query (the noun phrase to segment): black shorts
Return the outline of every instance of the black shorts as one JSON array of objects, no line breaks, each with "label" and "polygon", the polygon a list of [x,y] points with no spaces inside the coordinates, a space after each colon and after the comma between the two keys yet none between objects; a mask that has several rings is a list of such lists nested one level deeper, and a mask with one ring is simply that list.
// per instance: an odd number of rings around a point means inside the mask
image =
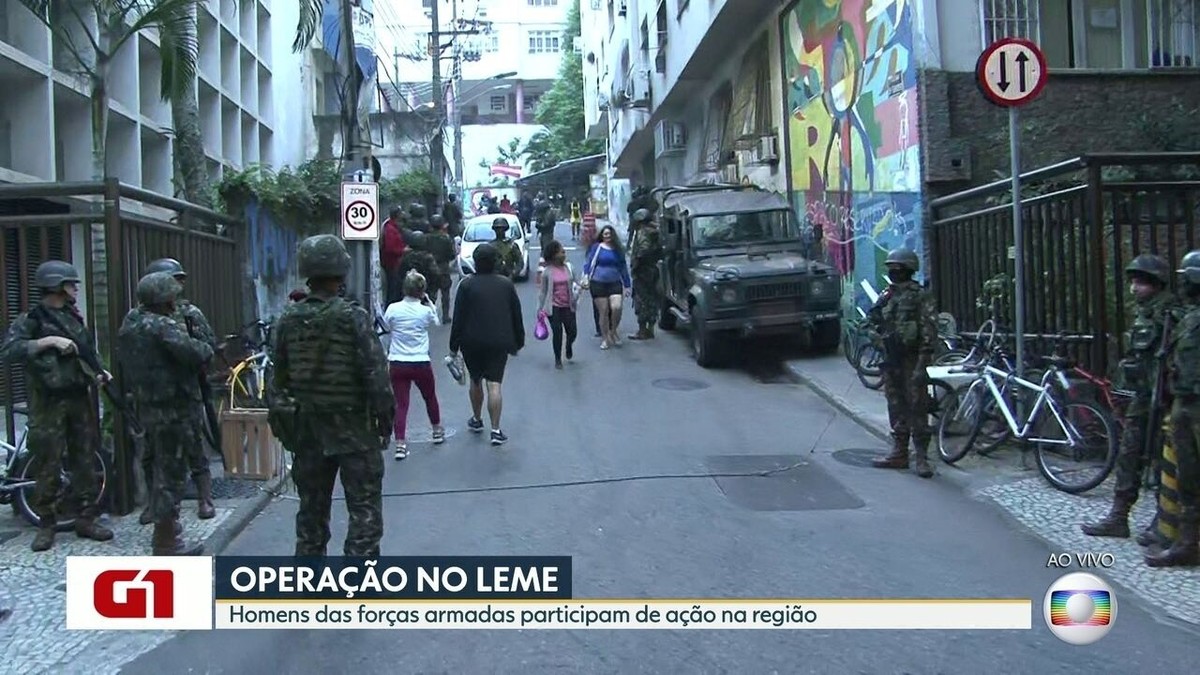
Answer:
[{"label": "black shorts", "polygon": [[463,359],[472,382],[478,382],[482,380],[498,383],[502,382],[508,358],[508,353],[503,351],[491,349],[469,350],[464,349],[462,353]]},{"label": "black shorts", "polygon": [[592,298],[606,298],[615,295],[622,295],[624,290],[621,282],[590,282],[590,289]]}]

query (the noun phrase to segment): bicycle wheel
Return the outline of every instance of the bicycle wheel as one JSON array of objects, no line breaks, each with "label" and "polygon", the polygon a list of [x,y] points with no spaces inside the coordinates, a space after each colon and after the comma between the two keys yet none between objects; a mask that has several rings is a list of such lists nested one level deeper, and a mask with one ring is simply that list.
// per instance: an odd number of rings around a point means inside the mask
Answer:
[{"label": "bicycle wheel", "polygon": [[[952,399],[955,405],[953,411],[948,413],[944,412],[940,417],[937,430],[938,452],[944,462],[951,465],[962,459],[970,451],[973,440],[972,436],[977,435],[981,411],[987,392],[981,380],[972,383],[964,392],[952,394]],[[961,442],[952,439],[963,436],[967,438]]]},{"label": "bicycle wheel", "polygon": [[[1072,494],[1078,494],[1092,489],[1103,483],[1115,467],[1119,446],[1116,425],[1109,414],[1102,407],[1087,402],[1077,401],[1056,404],[1063,425],[1048,407],[1041,412],[1033,433],[1036,458],[1039,470],[1049,483],[1057,489]],[[1074,448],[1068,442],[1069,438],[1075,441]]]},{"label": "bicycle wheel", "polygon": [[863,386],[871,390],[879,390],[883,385],[881,369],[883,354],[872,344],[866,343],[859,347],[855,360],[855,369],[859,379]]},{"label": "bicycle wheel", "polygon": [[957,397],[954,388],[944,381],[931,380],[928,387],[931,402],[930,421],[931,427],[935,428],[943,414],[952,413],[957,407]]},{"label": "bicycle wheel", "polygon": [[[78,513],[71,510],[72,498],[70,473],[64,469],[60,473],[60,486],[57,496],[56,530],[62,532],[73,530]],[[98,451],[93,454],[93,468],[97,490],[96,504],[102,503],[106,492],[108,472],[107,459]],[[16,496],[16,505],[25,519],[36,528],[40,525],[40,520],[33,510],[30,501],[33,495],[33,486],[27,486],[19,489]],[[26,454],[18,475],[24,481],[34,481],[39,469],[39,458],[32,454]]]},{"label": "bicycle wheel", "polygon": [[970,352],[962,350],[952,350],[943,353],[935,359],[933,365],[939,366],[958,365],[966,363],[970,358]]},{"label": "bicycle wheel", "polygon": [[266,371],[258,369],[253,364],[239,370],[231,380],[230,387],[231,402],[233,408],[258,409],[266,408],[265,396],[266,376]]}]

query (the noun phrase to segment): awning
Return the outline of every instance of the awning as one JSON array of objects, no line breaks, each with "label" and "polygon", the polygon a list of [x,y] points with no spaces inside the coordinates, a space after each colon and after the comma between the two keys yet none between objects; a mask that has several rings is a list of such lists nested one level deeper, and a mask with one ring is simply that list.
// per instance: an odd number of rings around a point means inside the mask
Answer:
[{"label": "awning", "polygon": [[557,186],[588,185],[588,176],[601,170],[606,157],[605,153],[566,160],[552,167],[530,174],[515,181],[515,186],[519,188],[539,188]]}]

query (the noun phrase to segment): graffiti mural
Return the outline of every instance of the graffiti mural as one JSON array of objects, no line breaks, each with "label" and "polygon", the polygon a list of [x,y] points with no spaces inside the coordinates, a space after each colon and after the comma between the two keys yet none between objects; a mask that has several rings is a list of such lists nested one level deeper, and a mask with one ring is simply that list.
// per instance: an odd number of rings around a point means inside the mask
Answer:
[{"label": "graffiti mural", "polygon": [[886,250],[903,244],[920,253],[922,246],[916,62],[913,47],[913,9],[911,0],[802,0],[782,15],[781,23],[788,116],[789,183],[795,208],[828,260],[847,278],[847,302],[863,302],[859,281],[865,278],[878,288]]}]

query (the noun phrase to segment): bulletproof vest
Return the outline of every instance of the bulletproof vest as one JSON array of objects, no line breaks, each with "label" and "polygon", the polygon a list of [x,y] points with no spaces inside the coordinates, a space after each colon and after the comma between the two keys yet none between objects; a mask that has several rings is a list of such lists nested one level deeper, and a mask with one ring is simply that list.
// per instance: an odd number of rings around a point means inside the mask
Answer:
[{"label": "bulletproof vest", "polygon": [[425,247],[439,264],[443,268],[455,259],[455,251],[453,242],[448,235],[440,232],[437,232],[427,235]]},{"label": "bulletproof vest", "polygon": [[[188,405],[201,401],[197,368],[182,361],[164,342],[164,336],[176,332],[186,334],[186,328],[172,317],[157,314],[139,306],[128,313],[118,334],[118,352],[124,377],[124,386],[140,405]],[[194,342],[196,352],[202,349]]]},{"label": "bulletproof vest", "polygon": [[881,309],[880,316],[880,330],[886,340],[892,340],[899,346],[907,350],[913,350],[920,346],[920,339],[922,316],[923,289],[916,283],[911,281],[895,285],[891,294]]},{"label": "bulletproof vest", "polygon": [[190,302],[182,299],[176,302],[176,311],[173,318],[188,331],[190,336],[204,341],[215,348],[217,343],[216,339],[201,310]]},{"label": "bulletproof vest", "polygon": [[289,392],[299,407],[313,411],[354,411],[366,409],[369,398],[363,377],[362,356],[359,352],[355,319],[356,308],[340,297],[325,300],[312,297],[289,307],[280,320],[278,340],[287,350],[287,369],[286,378]]},{"label": "bulletproof vest", "polygon": [[509,276],[517,271],[513,269],[513,243],[506,241],[496,241],[491,244],[497,249],[496,273],[505,276]]},{"label": "bulletproof vest", "polygon": [[[33,357],[27,362],[26,373],[30,386],[49,392],[76,392],[88,389],[92,383],[80,366],[79,357],[75,355],[63,355],[56,349],[46,349]],[[40,306],[30,311],[28,318],[36,324],[31,336],[34,340],[50,336],[68,337],[80,344],[90,344],[91,339],[81,319],[69,308],[56,309]],[[47,318],[52,312],[57,321]],[[57,324],[67,327],[66,332]]]},{"label": "bulletproof vest", "polygon": [[1148,390],[1155,375],[1158,371],[1158,353],[1163,344],[1164,323],[1174,308],[1169,293],[1163,292],[1148,300],[1137,304],[1132,322],[1126,334],[1127,353],[1119,364],[1125,387],[1139,391]]}]

